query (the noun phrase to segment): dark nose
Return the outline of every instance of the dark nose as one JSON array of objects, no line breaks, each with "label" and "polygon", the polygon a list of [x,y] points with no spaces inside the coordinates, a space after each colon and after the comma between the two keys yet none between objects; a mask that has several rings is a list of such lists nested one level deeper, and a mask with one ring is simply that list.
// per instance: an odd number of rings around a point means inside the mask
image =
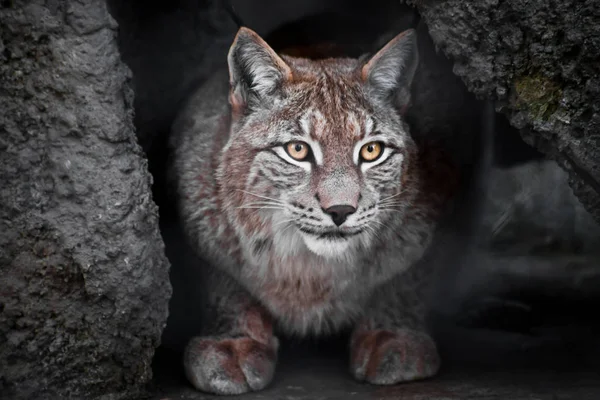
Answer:
[{"label": "dark nose", "polygon": [[338,226],[342,225],[346,221],[347,217],[355,212],[357,208],[347,205],[336,205],[328,208],[324,211],[331,216],[334,223]]}]

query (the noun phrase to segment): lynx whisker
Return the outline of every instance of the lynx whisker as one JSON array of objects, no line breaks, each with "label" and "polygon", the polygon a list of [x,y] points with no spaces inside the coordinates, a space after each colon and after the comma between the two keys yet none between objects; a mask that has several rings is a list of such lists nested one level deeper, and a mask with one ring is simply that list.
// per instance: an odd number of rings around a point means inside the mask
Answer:
[{"label": "lynx whisker", "polygon": [[391,199],[401,195],[405,193],[407,191],[404,189],[402,190],[401,190],[397,193],[391,196],[384,198],[379,201],[379,203],[383,203]]},{"label": "lynx whisker", "polygon": [[394,210],[401,211],[399,210],[404,210],[405,207],[404,207],[400,205],[386,205],[388,206],[378,207],[379,212],[380,211]]},{"label": "lynx whisker", "polygon": [[[374,220],[374,219],[369,222],[374,223],[381,225],[388,230],[393,231],[394,229],[390,226],[389,225],[384,223],[380,221]],[[381,233],[380,231],[379,233]],[[373,228],[374,230],[374,227]]]},{"label": "lynx whisker", "polygon": [[391,199],[393,200],[388,200],[379,202],[376,204],[380,205],[395,204],[403,204],[403,202],[397,199]]},{"label": "lynx whisker", "polygon": [[288,224],[290,225],[285,226],[283,230],[277,234],[282,235],[288,230],[288,229],[296,225],[292,224]]},{"label": "lynx whisker", "polygon": [[235,189],[238,191],[254,196],[265,199],[273,201],[278,203],[285,204],[284,202],[278,199],[272,198],[267,196],[261,195],[255,193],[240,189]]},{"label": "lynx whisker", "polygon": [[237,209],[255,209],[259,210],[268,209],[281,210],[285,210],[285,208],[281,206],[239,206],[241,207],[237,207]]},{"label": "lynx whisker", "polygon": [[285,223],[293,222],[294,221],[298,219],[296,218],[289,218],[291,219],[286,219],[278,222],[272,225],[272,227],[275,227]]},{"label": "lynx whisker", "polygon": [[405,205],[406,204],[398,203],[390,203],[388,204],[381,204],[376,208],[380,209],[390,207],[404,207]]},{"label": "lynx whisker", "polygon": [[246,203],[239,207],[256,206],[283,206],[286,204],[277,203],[273,202],[262,201],[258,202],[254,202]]}]

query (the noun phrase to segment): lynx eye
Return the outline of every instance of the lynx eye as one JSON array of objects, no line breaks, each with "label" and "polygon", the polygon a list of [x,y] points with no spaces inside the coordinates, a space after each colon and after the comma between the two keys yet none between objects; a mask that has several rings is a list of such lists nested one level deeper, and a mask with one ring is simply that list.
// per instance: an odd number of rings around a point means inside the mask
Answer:
[{"label": "lynx eye", "polygon": [[382,155],[383,151],[383,143],[379,142],[371,142],[362,146],[360,150],[360,156],[363,161],[367,162],[371,162],[376,160]]},{"label": "lynx eye", "polygon": [[290,157],[297,161],[303,161],[307,159],[310,153],[309,145],[303,142],[297,141],[299,142],[292,142],[288,143],[285,147],[286,151]]}]

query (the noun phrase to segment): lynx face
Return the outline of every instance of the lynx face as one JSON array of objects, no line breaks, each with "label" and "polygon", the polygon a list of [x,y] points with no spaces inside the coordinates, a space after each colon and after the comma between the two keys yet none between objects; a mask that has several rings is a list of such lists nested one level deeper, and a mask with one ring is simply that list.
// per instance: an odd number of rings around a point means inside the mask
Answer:
[{"label": "lynx face", "polygon": [[279,56],[252,31],[241,29],[229,53],[231,90],[230,99],[233,118],[231,136],[223,152],[221,173],[224,190],[228,195],[232,216],[248,238],[271,238],[275,246],[293,253],[304,246],[317,255],[338,259],[357,249],[370,246],[375,238],[380,237],[390,218],[398,218],[410,204],[411,194],[410,165],[415,153],[414,144],[401,117],[401,111],[408,102],[409,87],[417,62],[415,35],[409,30],[393,40],[367,62],[351,59],[332,59],[317,61]]}]

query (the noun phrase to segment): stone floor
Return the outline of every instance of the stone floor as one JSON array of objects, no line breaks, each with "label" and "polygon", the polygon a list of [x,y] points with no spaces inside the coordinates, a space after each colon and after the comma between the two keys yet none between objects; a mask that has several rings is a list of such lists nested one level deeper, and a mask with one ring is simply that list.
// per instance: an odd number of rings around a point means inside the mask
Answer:
[{"label": "stone floor", "polygon": [[[346,370],[344,341],[339,338],[319,343],[284,342],[276,375],[271,386],[263,391],[235,397],[243,400],[274,399],[289,400],[360,400],[365,399],[448,400],[455,399],[566,400],[600,400],[600,336],[595,328],[574,325],[557,327],[536,335],[480,329],[449,327],[438,328],[439,342],[445,365],[438,376],[430,380],[387,387],[363,384],[353,381]],[[163,352],[157,355],[155,374],[155,400],[204,400],[222,398],[197,392],[187,384],[180,368],[179,357]]]}]

